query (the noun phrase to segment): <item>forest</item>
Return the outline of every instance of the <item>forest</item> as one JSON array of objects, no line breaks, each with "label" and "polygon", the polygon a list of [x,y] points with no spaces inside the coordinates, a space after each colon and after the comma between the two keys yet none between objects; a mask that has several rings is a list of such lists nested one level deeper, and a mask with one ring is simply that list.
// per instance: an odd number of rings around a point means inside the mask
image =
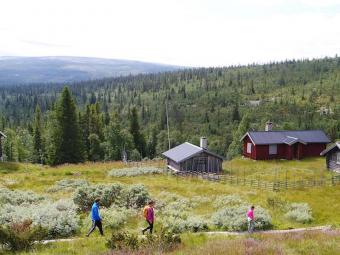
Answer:
[{"label": "forest", "polygon": [[130,160],[152,159],[160,156],[162,152],[168,149],[168,143],[166,105],[168,110],[171,148],[185,141],[198,144],[200,136],[207,136],[209,149],[230,159],[240,154],[241,150],[240,138],[248,130],[263,130],[266,121],[271,120],[274,124],[274,130],[283,130],[323,129],[332,141],[340,139],[340,56],[329,58],[306,60],[290,60],[259,65],[235,66],[217,68],[194,68],[177,71],[84,81],[67,84],[33,84],[22,86],[20,84],[0,87],[0,129],[8,136],[3,142],[4,160],[41,163],[51,165],[89,161],[120,160],[124,151]]}]

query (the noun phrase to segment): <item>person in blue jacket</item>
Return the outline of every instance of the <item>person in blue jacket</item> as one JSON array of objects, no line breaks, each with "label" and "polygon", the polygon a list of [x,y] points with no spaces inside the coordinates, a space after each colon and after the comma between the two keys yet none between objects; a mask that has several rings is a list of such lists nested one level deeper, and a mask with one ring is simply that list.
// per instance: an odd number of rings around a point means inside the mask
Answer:
[{"label": "person in blue jacket", "polygon": [[95,201],[92,206],[91,212],[92,222],[92,226],[87,235],[86,235],[87,237],[94,231],[97,226],[99,230],[101,235],[103,236],[102,221],[99,212],[99,208],[100,198],[96,198]]}]

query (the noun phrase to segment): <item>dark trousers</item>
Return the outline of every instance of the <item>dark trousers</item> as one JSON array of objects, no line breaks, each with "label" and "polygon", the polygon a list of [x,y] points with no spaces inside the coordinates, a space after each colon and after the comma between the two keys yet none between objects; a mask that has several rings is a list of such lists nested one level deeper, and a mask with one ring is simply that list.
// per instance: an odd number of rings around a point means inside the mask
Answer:
[{"label": "dark trousers", "polygon": [[153,227],[153,222],[151,222],[147,220],[147,222],[149,226],[147,228],[143,229],[143,233],[147,231],[148,229],[152,235]]},{"label": "dark trousers", "polygon": [[88,236],[94,231],[97,226],[99,230],[101,235],[103,236],[104,235],[103,233],[102,224],[101,220],[93,220],[92,222],[92,226],[87,235]]}]

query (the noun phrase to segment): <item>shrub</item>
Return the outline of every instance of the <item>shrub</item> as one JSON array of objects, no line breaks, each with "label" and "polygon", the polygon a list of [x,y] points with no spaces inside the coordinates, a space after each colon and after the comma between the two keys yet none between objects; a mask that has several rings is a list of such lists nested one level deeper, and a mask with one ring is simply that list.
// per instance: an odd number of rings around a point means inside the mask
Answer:
[{"label": "shrub", "polygon": [[312,211],[308,204],[306,203],[293,203],[288,206],[288,211],[285,215],[288,219],[301,223],[310,223],[313,219],[312,215]]},{"label": "shrub", "polygon": [[[108,208],[104,208],[100,210],[100,214],[102,218],[105,223],[104,226],[113,230],[118,230],[122,228],[128,219],[128,218],[133,216],[136,212],[131,209],[120,208],[115,206]],[[84,224],[88,226],[88,228],[90,227],[92,223],[91,216],[89,215],[86,219]]]},{"label": "shrub", "polygon": [[40,241],[44,239],[47,235],[47,231],[40,226],[32,227],[32,221],[28,220],[24,220],[26,221],[12,223],[5,227],[0,227],[0,244],[5,250],[16,251],[20,251],[22,250],[27,251],[31,249],[36,241]]},{"label": "shrub", "polygon": [[120,206],[118,207],[124,206],[127,208],[139,208],[145,205],[150,197],[148,192],[144,185],[139,184],[133,185],[127,186],[129,185],[124,186],[120,184],[113,184],[111,185],[93,185],[81,187],[77,189],[74,195],[73,199],[74,203],[78,206],[79,210],[84,211],[88,211],[91,207],[94,201],[97,197],[101,198],[101,205],[107,208],[113,205]]},{"label": "shrub", "polygon": [[121,184],[113,184],[111,185],[94,185],[79,187],[74,194],[73,199],[74,203],[78,206],[79,210],[83,211],[87,211],[91,208],[93,203],[96,198],[101,198],[101,205],[108,208],[112,204],[121,202],[121,198],[123,187]]},{"label": "shrub", "polygon": [[124,251],[125,254],[129,253],[129,252],[138,250],[138,254],[162,254],[169,251],[173,250],[181,241],[179,236],[167,230],[161,229],[157,235],[153,235],[149,234],[145,238],[141,239],[138,238],[138,235],[126,232],[116,232],[112,233],[111,238],[107,240],[106,245],[109,248],[113,250],[119,250]]},{"label": "shrub", "polygon": [[79,187],[88,186],[89,184],[86,180],[80,179],[62,179],[64,180],[57,181],[54,186],[53,186],[46,191],[51,192],[55,192],[62,191],[67,192],[74,191],[75,189]]},{"label": "shrub", "polygon": [[38,195],[33,192],[29,191],[21,191],[17,190],[13,191],[10,190],[5,188],[1,188],[0,191],[0,204],[8,204],[15,205],[39,203],[46,199],[42,196]]},{"label": "shrub", "polygon": [[[212,223],[217,226],[225,230],[232,231],[243,231],[247,229],[247,223],[246,213],[249,207],[245,205],[237,206],[227,207],[218,211],[212,215]],[[267,229],[272,226],[270,217],[266,210],[260,207],[256,207],[255,224],[255,229]]]},{"label": "shrub", "polygon": [[0,224],[9,226],[14,222],[20,222],[24,220],[28,220],[32,221],[32,227],[40,226],[47,230],[49,237],[66,237],[70,236],[75,233],[79,230],[79,218],[76,213],[76,208],[72,201],[64,200],[59,200],[61,201],[53,202],[46,201],[39,204],[28,204],[16,205],[6,204],[0,208]]},{"label": "shrub", "polygon": [[111,170],[108,174],[109,176],[114,177],[133,176],[144,175],[155,174],[159,174],[163,173],[163,170],[159,168],[153,167],[139,167],[141,168],[133,167],[135,168],[131,168],[115,169]]},{"label": "shrub", "polygon": [[208,222],[201,217],[197,216],[191,216],[187,218],[185,222],[185,229],[191,232],[195,232],[204,231],[208,230]]}]

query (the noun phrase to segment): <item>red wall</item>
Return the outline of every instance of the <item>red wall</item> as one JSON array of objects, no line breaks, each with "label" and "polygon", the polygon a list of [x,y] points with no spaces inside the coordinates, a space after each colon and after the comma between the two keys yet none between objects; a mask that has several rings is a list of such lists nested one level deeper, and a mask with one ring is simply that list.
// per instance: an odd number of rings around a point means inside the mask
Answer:
[{"label": "red wall", "polygon": [[326,144],[315,143],[313,144],[308,144],[303,146],[303,151],[302,149],[303,157],[307,157],[320,156],[320,154],[325,148],[326,150]]},{"label": "red wall", "polygon": [[252,143],[252,142],[248,136],[246,136],[243,141],[243,155],[250,158],[255,159],[256,159],[256,150],[254,144],[252,144],[252,153],[247,153],[247,143]]}]

